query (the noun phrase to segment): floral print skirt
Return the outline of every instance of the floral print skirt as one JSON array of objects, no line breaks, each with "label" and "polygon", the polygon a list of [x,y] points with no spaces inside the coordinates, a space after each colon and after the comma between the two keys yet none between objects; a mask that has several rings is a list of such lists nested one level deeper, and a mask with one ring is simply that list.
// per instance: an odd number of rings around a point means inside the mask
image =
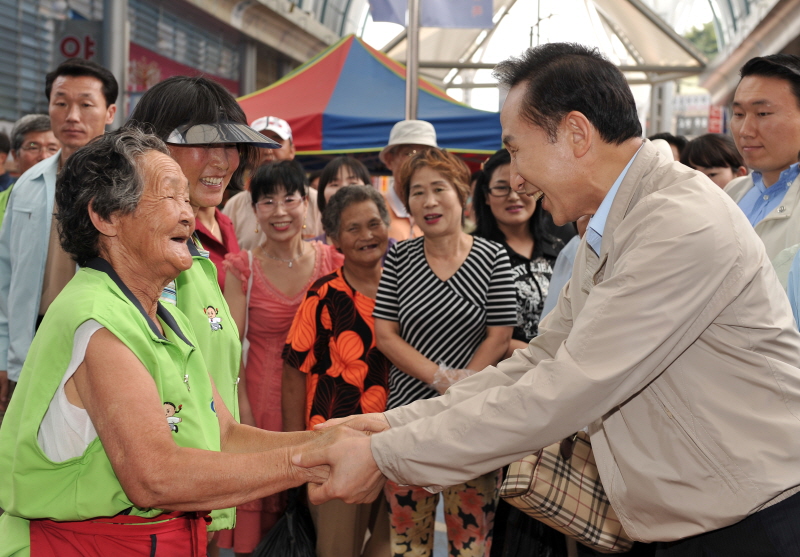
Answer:
[{"label": "floral print skirt", "polygon": [[[445,519],[448,539],[448,555],[452,557],[487,557],[490,553],[495,510],[498,501],[502,475],[498,470],[465,483],[447,488],[443,491]],[[439,495],[431,493],[420,487],[402,486],[388,480],[384,490],[388,502],[391,531],[391,557],[431,557],[433,553],[433,542],[435,515]]]}]

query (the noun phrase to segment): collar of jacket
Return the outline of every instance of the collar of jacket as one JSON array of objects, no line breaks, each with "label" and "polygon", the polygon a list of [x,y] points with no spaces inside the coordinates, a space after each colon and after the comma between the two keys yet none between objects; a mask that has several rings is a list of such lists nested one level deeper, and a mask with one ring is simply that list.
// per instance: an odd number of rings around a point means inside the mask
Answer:
[{"label": "collar of jacket", "polygon": [[599,255],[595,255],[591,249],[584,249],[584,256],[586,260],[585,272],[581,280],[581,289],[587,292],[604,279],[606,265],[609,252],[613,244],[613,233],[628,213],[643,196],[647,194],[641,185],[642,179],[646,173],[653,170],[653,160],[657,158],[663,159],[661,164],[670,164],[648,140],[645,140],[629,169],[619,188],[609,211],[605,226]]}]

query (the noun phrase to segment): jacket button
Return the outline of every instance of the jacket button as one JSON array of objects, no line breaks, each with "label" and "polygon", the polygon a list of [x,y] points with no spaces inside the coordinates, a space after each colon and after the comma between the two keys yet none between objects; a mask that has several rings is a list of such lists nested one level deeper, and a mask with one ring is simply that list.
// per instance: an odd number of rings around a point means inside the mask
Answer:
[{"label": "jacket button", "polygon": [[785,212],[786,209],[785,206],[781,205],[778,209],[778,212],[781,213]]}]

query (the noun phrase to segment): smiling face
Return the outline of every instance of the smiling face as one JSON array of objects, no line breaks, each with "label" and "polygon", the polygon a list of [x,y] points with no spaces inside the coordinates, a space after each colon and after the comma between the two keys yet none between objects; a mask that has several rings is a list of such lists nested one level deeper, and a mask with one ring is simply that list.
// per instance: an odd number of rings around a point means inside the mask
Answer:
[{"label": "smiling face", "polygon": [[[489,192],[486,196],[486,202],[499,225],[511,227],[527,223],[533,214],[536,206],[534,199],[528,195],[520,194],[510,186],[510,164],[498,166],[493,172],[489,185]],[[501,195],[507,193],[506,197]]]},{"label": "smiling face", "polygon": [[552,143],[544,130],[523,118],[521,111],[523,104],[526,84],[522,83],[515,86],[510,90],[501,112],[501,121],[503,133],[503,141],[511,156],[510,173],[511,186],[522,194],[533,196],[543,193],[542,208],[550,212],[555,223],[559,226],[577,220],[580,216],[593,213],[597,207],[587,204],[585,190],[582,186],[581,170],[570,146],[565,138],[565,122],[560,123],[556,141]]},{"label": "smiling face", "polygon": [[255,205],[256,216],[259,222],[259,226],[271,241],[283,242],[288,241],[301,234],[307,210],[307,200],[301,196],[298,191],[287,195],[285,188],[281,186],[275,189],[273,194],[262,196]]},{"label": "smiling face", "polygon": [[454,186],[438,172],[427,166],[420,168],[413,173],[410,181],[408,206],[415,222],[420,228],[425,236],[431,237],[461,233],[463,208],[457,192]]},{"label": "smiling face", "polygon": [[334,246],[341,250],[348,264],[356,264],[360,266],[373,267],[380,264],[380,260],[386,252],[388,241],[388,228],[381,218],[378,208],[373,201],[364,201],[352,204],[345,208],[341,215],[339,234],[338,238],[332,239]]},{"label": "smiling face", "polygon": [[153,277],[155,281],[170,280],[191,267],[192,257],[186,243],[194,229],[194,216],[190,205],[186,178],[175,161],[163,153],[152,151],[145,154],[139,162],[139,167],[143,173],[144,189],[139,204],[133,213],[118,217],[117,239],[124,256]]},{"label": "smiling face", "polygon": [[190,146],[168,145],[171,155],[180,166],[189,182],[189,190],[192,206],[197,207],[216,207],[222,203],[224,191],[228,185],[233,174],[239,166],[240,159],[236,144],[212,144],[205,146]]},{"label": "smiling face", "polygon": [[324,197],[326,202],[342,187],[350,185],[366,185],[361,178],[357,176],[353,169],[346,165],[340,167],[336,178],[328,182],[324,189]]},{"label": "smiling face", "polygon": [[735,92],[731,125],[732,134],[737,147],[747,166],[762,173],[766,185],[771,185],[777,181],[782,171],[798,161],[798,153],[800,149],[800,106],[789,82],[779,78],[752,75],[742,78]]},{"label": "smiling face", "polygon": [[50,95],[49,112],[53,133],[63,146],[62,159],[66,160],[74,151],[85,145],[92,139],[104,133],[105,126],[112,123],[116,109],[115,105],[107,106],[102,90],[102,83],[99,79],[89,76],[59,76],[54,80]]}]

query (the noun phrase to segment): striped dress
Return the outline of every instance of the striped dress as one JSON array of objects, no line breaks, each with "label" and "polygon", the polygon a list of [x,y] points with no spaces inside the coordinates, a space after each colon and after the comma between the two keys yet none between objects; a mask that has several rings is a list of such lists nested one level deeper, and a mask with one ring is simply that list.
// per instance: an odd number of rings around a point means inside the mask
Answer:
[{"label": "striped dress", "polygon": [[[515,292],[508,255],[500,244],[474,236],[472,249],[458,271],[446,281],[439,279],[427,263],[423,248],[424,236],[395,244],[388,253],[379,287],[373,317],[399,323],[401,337],[424,356],[433,362],[458,369],[466,367],[485,337],[487,326],[515,326],[517,321]],[[425,383],[403,372],[393,365],[390,370],[387,409],[399,407],[421,399],[431,398],[439,394]]]}]

